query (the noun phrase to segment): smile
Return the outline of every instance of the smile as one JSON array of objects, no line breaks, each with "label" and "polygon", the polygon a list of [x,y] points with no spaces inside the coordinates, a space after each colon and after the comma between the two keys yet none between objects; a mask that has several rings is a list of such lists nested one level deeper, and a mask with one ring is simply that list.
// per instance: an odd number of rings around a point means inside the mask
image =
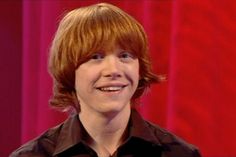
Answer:
[{"label": "smile", "polygon": [[100,91],[107,92],[114,92],[122,90],[125,86],[126,88],[126,85],[122,86],[116,86],[104,87],[96,88],[99,89]]}]

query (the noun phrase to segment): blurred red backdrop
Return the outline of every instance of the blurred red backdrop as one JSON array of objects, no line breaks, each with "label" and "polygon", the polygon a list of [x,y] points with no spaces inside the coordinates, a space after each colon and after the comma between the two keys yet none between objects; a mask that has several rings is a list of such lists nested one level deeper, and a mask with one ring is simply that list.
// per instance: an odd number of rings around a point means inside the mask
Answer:
[{"label": "blurred red backdrop", "polygon": [[[108,2],[118,6],[136,18],[144,27],[148,35],[154,71],[159,74],[167,75],[167,80],[160,84],[155,84],[143,97],[139,111],[145,118],[173,132],[199,148],[204,157],[236,157],[236,151],[236,72],[236,50],[235,46],[236,40],[236,2],[232,0],[224,1],[213,1],[165,0],[106,0]],[[96,0],[67,1],[52,0],[46,1],[42,0],[32,1],[26,0],[24,1],[1,1],[0,15],[1,19],[1,39],[0,65],[1,75],[0,80],[2,89],[0,94],[1,106],[2,110],[0,116],[1,124],[0,139],[0,156],[6,156],[20,145],[38,135],[47,129],[61,122],[66,118],[66,114],[57,112],[49,108],[48,101],[52,92],[52,81],[47,71],[47,64],[48,50],[59,21],[63,14],[72,9],[100,2]]]}]

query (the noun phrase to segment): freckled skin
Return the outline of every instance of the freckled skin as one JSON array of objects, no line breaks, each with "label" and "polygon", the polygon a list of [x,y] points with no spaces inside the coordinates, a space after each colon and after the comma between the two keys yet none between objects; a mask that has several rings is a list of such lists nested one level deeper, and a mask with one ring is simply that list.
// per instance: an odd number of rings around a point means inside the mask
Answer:
[{"label": "freckled skin", "polygon": [[[118,46],[114,46],[111,50],[103,52],[94,53],[88,61],[84,63],[79,66],[75,73],[75,87],[78,99],[79,99],[81,110],[83,112],[87,112],[89,116],[89,114],[98,113],[102,113],[106,114],[110,112],[120,112],[123,108],[128,109],[127,105],[130,105],[130,101],[138,85],[139,75],[139,63],[138,59],[129,52],[119,48]],[[98,89],[102,87],[122,87],[121,90],[116,91],[112,92],[102,91]]]}]

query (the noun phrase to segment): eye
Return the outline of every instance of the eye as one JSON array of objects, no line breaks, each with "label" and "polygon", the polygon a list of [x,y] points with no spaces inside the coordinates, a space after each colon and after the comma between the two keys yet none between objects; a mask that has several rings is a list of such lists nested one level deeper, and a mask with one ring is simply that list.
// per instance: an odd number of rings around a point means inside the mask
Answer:
[{"label": "eye", "polygon": [[125,51],[119,54],[119,58],[127,60],[128,59],[134,59],[135,57],[132,53]]},{"label": "eye", "polygon": [[94,53],[91,57],[91,59],[96,60],[100,60],[104,58],[104,55],[101,53]]}]

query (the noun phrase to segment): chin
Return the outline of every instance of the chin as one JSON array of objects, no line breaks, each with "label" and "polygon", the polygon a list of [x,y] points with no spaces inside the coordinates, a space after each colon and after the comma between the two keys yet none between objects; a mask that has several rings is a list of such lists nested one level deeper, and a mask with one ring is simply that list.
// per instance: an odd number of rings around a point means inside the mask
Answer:
[{"label": "chin", "polygon": [[104,108],[101,108],[100,112],[106,115],[109,114],[107,115],[112,114],[117,114],[125,110],[125,109],[129,109],[127,108],[129,107],[125,106],[130,104],[120,103],[109,103],[108,105],[110,106],[104,106]]}]

